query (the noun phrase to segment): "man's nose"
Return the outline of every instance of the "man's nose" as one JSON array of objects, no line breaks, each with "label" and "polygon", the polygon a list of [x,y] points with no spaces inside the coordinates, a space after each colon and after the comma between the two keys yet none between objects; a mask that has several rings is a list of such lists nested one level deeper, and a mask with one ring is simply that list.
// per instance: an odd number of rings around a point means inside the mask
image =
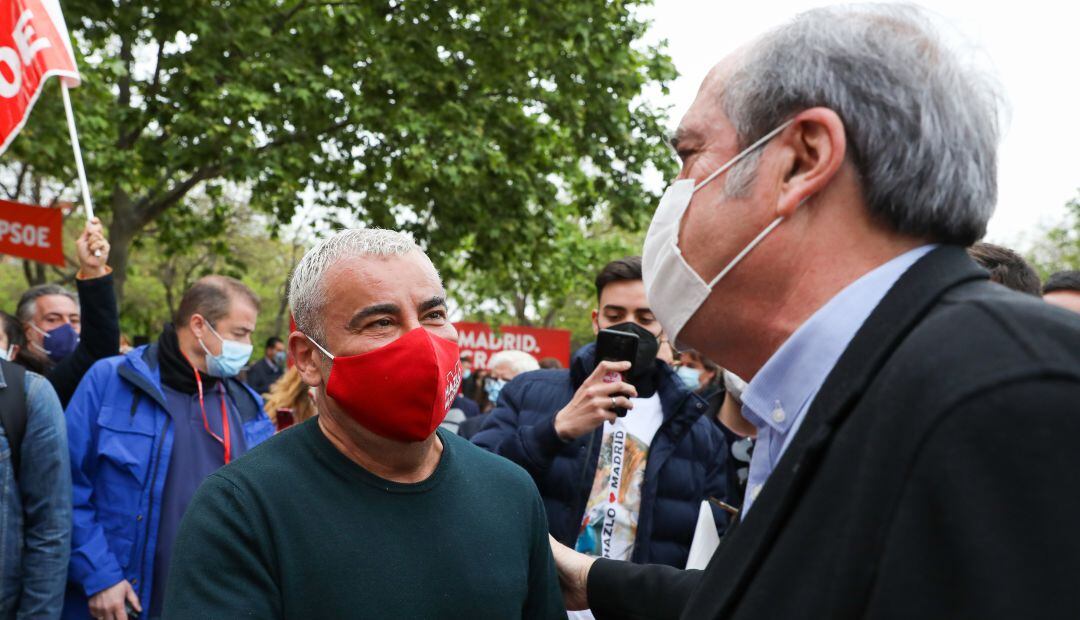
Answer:
[{"label": "man's nose", "polygon": [[402,330],[401,335],[405,335],[415,329],[424,328],[421,322],[419,316],[411,316],[403,319],[402,324]]}]

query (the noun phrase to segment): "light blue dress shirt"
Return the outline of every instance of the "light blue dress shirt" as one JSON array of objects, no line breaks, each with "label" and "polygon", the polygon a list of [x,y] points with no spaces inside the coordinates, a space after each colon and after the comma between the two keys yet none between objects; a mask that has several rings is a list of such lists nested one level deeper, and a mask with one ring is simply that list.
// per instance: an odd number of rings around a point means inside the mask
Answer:
[{"label": "light blue dress shirt", "polygon": [[904,272],[936,246],[926,245],[907,252],[874,269],[846,287],[816,312],[792,334],[752,379],[742,396],[744,417],[757,428],[757,438],[752,456],[741,518],[744,518],[803,421],[807,411],[827,377],[859,329]]}]

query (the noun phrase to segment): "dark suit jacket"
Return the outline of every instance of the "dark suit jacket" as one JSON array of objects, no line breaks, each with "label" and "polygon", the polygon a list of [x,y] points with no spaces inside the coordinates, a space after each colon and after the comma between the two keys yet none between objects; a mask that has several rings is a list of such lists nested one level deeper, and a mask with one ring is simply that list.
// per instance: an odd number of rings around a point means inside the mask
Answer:
[{"label": "dark suit jacket", "polygon": [[264,356],[249,368],[246,379],[246,383],[250,387],[257,393],[261,395],[269,392],[272,385],[275,382],[283,375],[284,369],[279,367],[274,369]]},{"label": "dark suit jacket", "polygon": [[746,518],[724,540],[704,572],[599,560],[591,569],[588,584],[589,602],[597,618],[727,618],[1080,618],[1080,317],[994,284],[956,247],[941,247],[921,259],[897,283],[863,325],[823,385],[800,428]]}]

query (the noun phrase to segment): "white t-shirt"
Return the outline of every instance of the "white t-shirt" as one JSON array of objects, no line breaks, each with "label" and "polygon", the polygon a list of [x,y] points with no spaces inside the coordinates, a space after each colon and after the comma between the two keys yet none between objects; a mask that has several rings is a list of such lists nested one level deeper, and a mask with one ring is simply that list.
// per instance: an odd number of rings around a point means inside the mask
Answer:
[{"label": "white t-shirt", "polygon": [[641,494],[650,443],[664,420],[658,393],[648,398],[632,399],[634,406],[626,416],[604,424],[603,436],[596,473],[576,545],[576,550],[593,556],[619,560],[629,560],[633,551],[641,503]]}]

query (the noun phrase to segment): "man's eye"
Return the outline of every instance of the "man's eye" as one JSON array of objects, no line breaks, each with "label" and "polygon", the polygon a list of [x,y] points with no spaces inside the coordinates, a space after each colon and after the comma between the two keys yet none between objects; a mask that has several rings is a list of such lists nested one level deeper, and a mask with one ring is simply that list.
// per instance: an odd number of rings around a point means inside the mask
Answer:
[{"label": "man's eye", "polygon": [[392,326],[393,324],[392,320],[388,318],[383,318],[375,321],[370,325],[377,327],[383,328]]},{"label": "man's eye", "polygon": [[438,310],[440,311],[434,311],[428,314],[427,317],[429,319],[441,320],[446,318],[446,315],[444,311]]}]

